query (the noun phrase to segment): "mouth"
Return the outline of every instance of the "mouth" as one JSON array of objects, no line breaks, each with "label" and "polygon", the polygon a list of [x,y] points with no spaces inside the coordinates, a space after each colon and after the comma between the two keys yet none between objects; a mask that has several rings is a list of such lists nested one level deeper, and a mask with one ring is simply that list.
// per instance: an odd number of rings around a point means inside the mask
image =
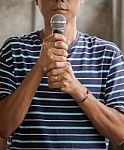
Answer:
[{"label": "mouth", "polygon": [[53,7],[53,11],[69,11],[69,9],[60,5],[56,5],[58,6]]},{"label": "mouth", "polygon": [[68,9],[62,9],[58,8],[60,9],[56,8],[58,9],[53,9],[53,11],[68,11]]}]

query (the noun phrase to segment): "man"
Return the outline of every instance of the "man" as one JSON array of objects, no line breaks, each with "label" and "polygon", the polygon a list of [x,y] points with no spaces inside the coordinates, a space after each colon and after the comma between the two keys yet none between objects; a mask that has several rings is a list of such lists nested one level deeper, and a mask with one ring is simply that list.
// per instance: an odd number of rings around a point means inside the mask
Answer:
[{"label": "man", "polygon": [[[116,144],[122,144],[124,141],[124,78],[123,74],[124,70],[124,57],[118,48],[114,44],[79,32],[76,27],[76,18],[80,5],[84,2],[81,0],[36,0],[36,4],[38,5],[44,20],[44,27],[40,32],[36,32],[20,37],[14,37],[7,40],[3,46],[1,53],[0,74],[1,78],[0,83],[0,119],[0,136],[4,138],[11,136],[10,145],[10,149],[14,150],[19,149],[33,150],[40,149],[46,150],[57,149],[73,150],[82,149],[106,149],[105,138],[106,137]],[[67,23],[65,28],[64,35],[58,34],[52,34],[50,19],[54,14],[61,14],[65,16]]]}]

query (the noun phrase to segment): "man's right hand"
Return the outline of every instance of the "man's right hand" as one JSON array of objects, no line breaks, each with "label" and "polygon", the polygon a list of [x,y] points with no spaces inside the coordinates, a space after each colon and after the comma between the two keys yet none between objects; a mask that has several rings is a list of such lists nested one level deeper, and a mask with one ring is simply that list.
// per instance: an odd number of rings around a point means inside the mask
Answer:
[{"label": "man's right hand", "polygon": [[[49,67],[52,62],[52,66],[53,66],[53,64],[56,69],[57,67],[58,62],[62,62],[66,62],[68,54],[67,52],[68,48],[68,45],[66,43],[66,39],[63,35],[59,34],[55,34],[51,35],[44,39],[44,41],[41,49],[41,53],[38,61],[39,65],[43,68],[43,74],[46,74],[50,69],[50,67]],[[64,65],[65,64],[61,63],[62,64],[58,66],[60,67],[64,67]]]}]

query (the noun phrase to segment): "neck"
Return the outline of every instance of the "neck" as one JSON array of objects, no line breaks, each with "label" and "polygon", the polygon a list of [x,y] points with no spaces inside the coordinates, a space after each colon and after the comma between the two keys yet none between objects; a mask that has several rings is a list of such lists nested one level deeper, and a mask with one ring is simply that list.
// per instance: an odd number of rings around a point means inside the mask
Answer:
[{"label": "neck", "polygon": [[72,25],[67,25],[67,27],[65,29],[64,36],[66,37],[67,43],[66,41],[67,45],[70,45],[76,38],[77,33],[76,24],[75,25],[71,24]]}]

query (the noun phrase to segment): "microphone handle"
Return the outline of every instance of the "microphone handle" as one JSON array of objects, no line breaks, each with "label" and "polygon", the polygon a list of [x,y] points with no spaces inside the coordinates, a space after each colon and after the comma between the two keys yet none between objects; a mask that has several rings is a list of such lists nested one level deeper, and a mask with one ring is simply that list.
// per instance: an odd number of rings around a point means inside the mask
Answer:
[{"label": "microphone handle", "polygon": [[53,30],[53,33],[56,33],[64,35],[64,31],[63,30],[59,30],[55,29],[57,30]]}]

